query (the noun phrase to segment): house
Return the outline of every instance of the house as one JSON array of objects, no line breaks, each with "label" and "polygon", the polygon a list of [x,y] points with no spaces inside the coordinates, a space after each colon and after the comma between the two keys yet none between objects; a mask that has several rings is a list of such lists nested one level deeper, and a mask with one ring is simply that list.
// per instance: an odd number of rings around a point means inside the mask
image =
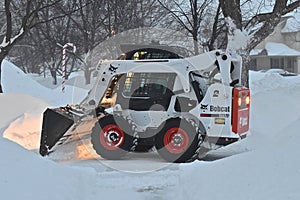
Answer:
[{"label": "house", "polygon": [[284,16],[281,21],[275,29],[274,32],[258,45],[255,49],[251,51],[250,55],[253,60],[254,66],[253,65],[254,70],[262,70],[276,68],[283,69],[287,71],[296,73],[300,73],[300,14],[296,13],[291,14],[293,15]]}]

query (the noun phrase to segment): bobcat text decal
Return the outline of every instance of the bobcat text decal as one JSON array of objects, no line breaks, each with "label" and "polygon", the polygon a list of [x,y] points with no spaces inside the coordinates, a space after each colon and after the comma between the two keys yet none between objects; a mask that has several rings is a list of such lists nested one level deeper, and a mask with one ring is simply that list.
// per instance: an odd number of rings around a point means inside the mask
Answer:
[{"label": "bobcat text decal", "polygon": [[230,106],[216,106],[210,105],[210,111],[213,112],[230,112]]}]

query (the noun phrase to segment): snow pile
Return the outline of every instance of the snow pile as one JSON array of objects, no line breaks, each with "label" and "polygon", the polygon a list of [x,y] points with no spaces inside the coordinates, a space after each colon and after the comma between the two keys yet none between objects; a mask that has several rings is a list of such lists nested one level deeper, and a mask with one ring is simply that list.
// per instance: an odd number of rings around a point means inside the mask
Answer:
[{"label": "snow pile", "polygon": [[[288,76],[284,77],[278,74],[268,73],[262,73],[258,72],[250,71],[250,79],[249,83],[251,92],[252,99],[251,103],[251,131],[260,135],[259,137],[266,137],[267,140],[272,139],[273,136],[277,134],[285,134],[286,132],[293,131],[289,127],[291,123],[300,119],[300,106],[299,102],[300,96],[300,76]],[[261,140],[256,141],[262,144],[267,141]],[[285,130],[283,133],[279,133],[279,131]]]},{"label": "snow pile", "polygon": [[8,61],[4,60],[2,66],[2,79],[3,89],[4,93],[21,93],[30,95],[38,98],[43,99],[51,105],[55,107],[64,106],[68,104],[76,104],[80,102],[86,96],[88,91],[85,89],[80,88],[66,85],[65,92],[66,93],[62,93],[60,86],[54,89],[50,89],[43,86],[37,82],[33,80],[30,76],[27,76],[24,72],[14,65]]},{"label": "snow pile", "polygon": [[[80,88],[87,90],[90,90],[94,83],[96,79],[96,77],[91,76],[91,81],[92,83],[87,85],[85,82],[84,72],[82,71],[78,71],[80,72],[75,72],[71,73],[67,80],[65,81],[65,85],[68,86]],[[62,79],[59,75],[57,78],[57,85],[53,85],[53,78],[49,76],[44,77],[37,74],[29,74],[31,73],[25,75],[27,76],[39,83],[41,85],[47,88],[52,89],[57,89],[58,91],[62,89],[61,88]]]},{"label": "snow pile", "polygon": [[[82,192],[75,193],[75,189],[70,193],[65,191],[63,185],[79,185],[78,174],[77,172],[58,165],[46,159],[42,159],[35,154],[26,150],[20,146],[14,143],[0,137],[0,177],[1,198],[6,199],[67,199],[65,198],[74,199],[77,195],[81,196]],[[1,112],[0,119],[0,136],[11,121],[28,112],[33,112],[37,113],[42,111],[47,105],[41,101],[29,96],[17,94],[0,94],[0,108]],[[50,174],[54,172],[58,175],[69,176],[69,179],[60,178],[56,175],[55,177]],[[76,176],[77,174],[77,178],[71,178]],[[50,190],[55,191],[55,192],[48,191]]]},{"label": "snow pile", "polygon": [[[250,72],[251,104],[251,125],[250,129],[252,134],[246,139],[227,148],[234,148],[234,146],[242,146],[252,151],[237,155],[211,163],[201,162],[180,166],[180,178],[182,183],[190,183],[188,184],[182,184],[182,189],[180,193],[185,193],[187,199],[197,199],[198,195],[207,199],[271,199],[275,200],[288,199],[300,199],[299,187],[300,173],[300,160],[296,158],[300,156],[300,148],[298,144],[300,139],[300,106],[299,102],[300,96],[300,77],[280,77],[280,75]],[[191,184],[191,176],[194,181]],[[190,193],[186,191],[194,191]]]},{"label": "snow pile", "polygon": [[[31,74],[26,74],[20,69],[8,61],[4,60],[2,66],[2,82],[5,95],[1,93],[2,101],[0,106],[1,114],[0,119],[5,125],[9,116],[13,116],[15,121],[9,124],[3,134],[3,137],[13,141],[28,149],[38,149],[39,145],[41,128],[42,126],[42,114],[47,107],[55,107],[64,106],[67,104],[79,103],[87,94],[87,88],[82,89],[78,87],[66,86],[66,92],[62,94],[60,86],[51,90],[47,85],[51,85],[50,79],[44,79],[44,86],[34,80],[41,80],[42,82],[43,78],[35,76]],[[78,86],[83,83],[82,77],[78,78],[78,74],[75,76],[71,77],[70,83]]]},{"label": "snow pile", "polygon": [[252,49],[250,52],[250,56],[258,55],[262,53],[263,49]]},{"label": "snow pile", "polygon": [[207,199],[270,199],[274,200],[291,199],[296,200],[300,198],[299,186],[300,174],[300,170],[299,151],[299,127],[300,119],[290,124],[288,131],[285,129],[274,133],[274,141],[265,140],[264,148],[244,154],[242,154],[209,164],[203,163],[193,164],[189,166],[182,166],[180,174],[182,183],[190,182],[192,176],[195,184],[183,184],[182,193],[185,191],[194,191],[191,193],[186,192],[186,199],[196,199],[197,196],[203,196]]},{"label": "snow pile", "polygon": [[0,130],[3,128],[3,132],[0,132],[0,137],[4,137],[17,143],[27,149],[37,149],[39,145],[41,128],[42,124],[42,114],[49,105],[42,100],[37,98],[22,94],[0,94],[0,107],[1,113],[0,118],[0,122],[4,127],[0,126]]},{"label": "snow pile", "polygon": [[279,89],[284,90],[287,94],[287,98],[291,98],[290,95],[292,95],[296,94],[300,92],[300,76],[285,76],[285,77],[277,73],[265,73],[261,72],[249,71],[250,79],[249,83],[251,92],[251,96],[252,95],[259,93],[263,93],[273,91]]},{"label": "snow pile", "polygon": [[[38,123],[31,123],[34,118],[29,116],[42,113],[47,104],[41,100],[26,95],[18,94],[0,94],[0,108],[1,112],[0,117],[0,177],[1,199],[33,199],[54,200],[76,199],[80,200],[85,199],[94,199],[105,196],[110,197],[112,191],[102,190],[95,170],[88,167],[82,168],[78,168],[60,165],[46,158],[43,158],[35,153],[27,150],[15,143],[1,137],[4,130],[7,134],[14,127],[16,138],[20,137],[24,137],[26,131],[30,130],[35,131],[40,128]],[[119,188],[120,193],[114,194],[115,198],[120,198],[129,192]],[[139,193],[132,193],[131,196],[135,199],[140,199]],[[25,142],[26,138],[21,141]],[[30,137],[26,139],[33,139]]]},{"label": "snow pile", "polygon": [[[26,113],[39,114],[41,114],[48,105],[47,103],[46,103],[42,100],[26,95],[20,94],[19,94],[0,94],[1,101],[0,106],[0,112],[1,110],[0,119],[0,123],[4,125],[4,126],[8,124],[13,120],[18,118]],[[0,129],[4,127],[1,127],[0,125]]]},{"label": "snow pile", "polygon": [[4,131],[3,136],[3,137],[8,139],[17,143],[23,147],[30,150],[38,149],[39,147],[40,136],[42,127],[42,117],[41,113],[37,114],[28,113],[24,113],[18,118],[8,126],[8,128]]},{"label": "snow pile", "polygon": [[[1,197],[4,199],[47,199],[51,200],[56,199],[83,199],[91,195],[86,193],[85,185],[91,184],[96,181],[92,177],[91,173],[86,170],[83,174],[82,171],[73,169],[69,167],[61,166],[49,160],[39,157],[35,154],[24,149],[16,144],[6,140],[0,139],[0,162],[1,180],[0,178]],[[82,188],[79,191],[78,188]]]}]

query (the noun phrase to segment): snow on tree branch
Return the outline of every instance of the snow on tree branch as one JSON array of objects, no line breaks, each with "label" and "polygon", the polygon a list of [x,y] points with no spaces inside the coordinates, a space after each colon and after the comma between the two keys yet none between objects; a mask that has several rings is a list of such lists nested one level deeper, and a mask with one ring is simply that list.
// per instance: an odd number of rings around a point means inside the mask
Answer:
[{"label": "snow on tree branch", "polygon": [[234,24],[234,20],[229,17],[225,18],[228,29],[228,39],[227,50],[232,52],[236,52],[237,50],[246,48],[249,40],[249,34],[237,28],[235,22]]},{"label": "snow on tree branch", "polygon": [[9,45],[13,44],[15,41],[16,40],[24,34],[24,30],[22,27],[18,34],[8,40],[6,36],[4,37],[2,43],[0,45],[0,52],[1,54],[1,50],[5,48]]}]

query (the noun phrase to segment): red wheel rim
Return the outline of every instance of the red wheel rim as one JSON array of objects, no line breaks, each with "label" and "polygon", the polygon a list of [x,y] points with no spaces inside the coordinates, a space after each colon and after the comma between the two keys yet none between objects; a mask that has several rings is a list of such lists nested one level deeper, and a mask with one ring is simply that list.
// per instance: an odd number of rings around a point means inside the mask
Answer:
[{"label": "red wheel rim", "polygon": [[184,152],[185,152],[188,147],[189,143],[189,137],[187,133],[183,129],[179,128],[175,127],[177,128],[172,128],[167,131],[164,136],[164,145],[165,147],[170,153],[175,154],[180,154]]},{"label": "red wheel rim", "polygon": [[103,127],[103,128],[100,132],[100,141],[103,147],[104,147],[109,150],[116,150],[120,148],[120,146],[122,146],[124,142],[124,132],[115,124],[110,124]]}]

